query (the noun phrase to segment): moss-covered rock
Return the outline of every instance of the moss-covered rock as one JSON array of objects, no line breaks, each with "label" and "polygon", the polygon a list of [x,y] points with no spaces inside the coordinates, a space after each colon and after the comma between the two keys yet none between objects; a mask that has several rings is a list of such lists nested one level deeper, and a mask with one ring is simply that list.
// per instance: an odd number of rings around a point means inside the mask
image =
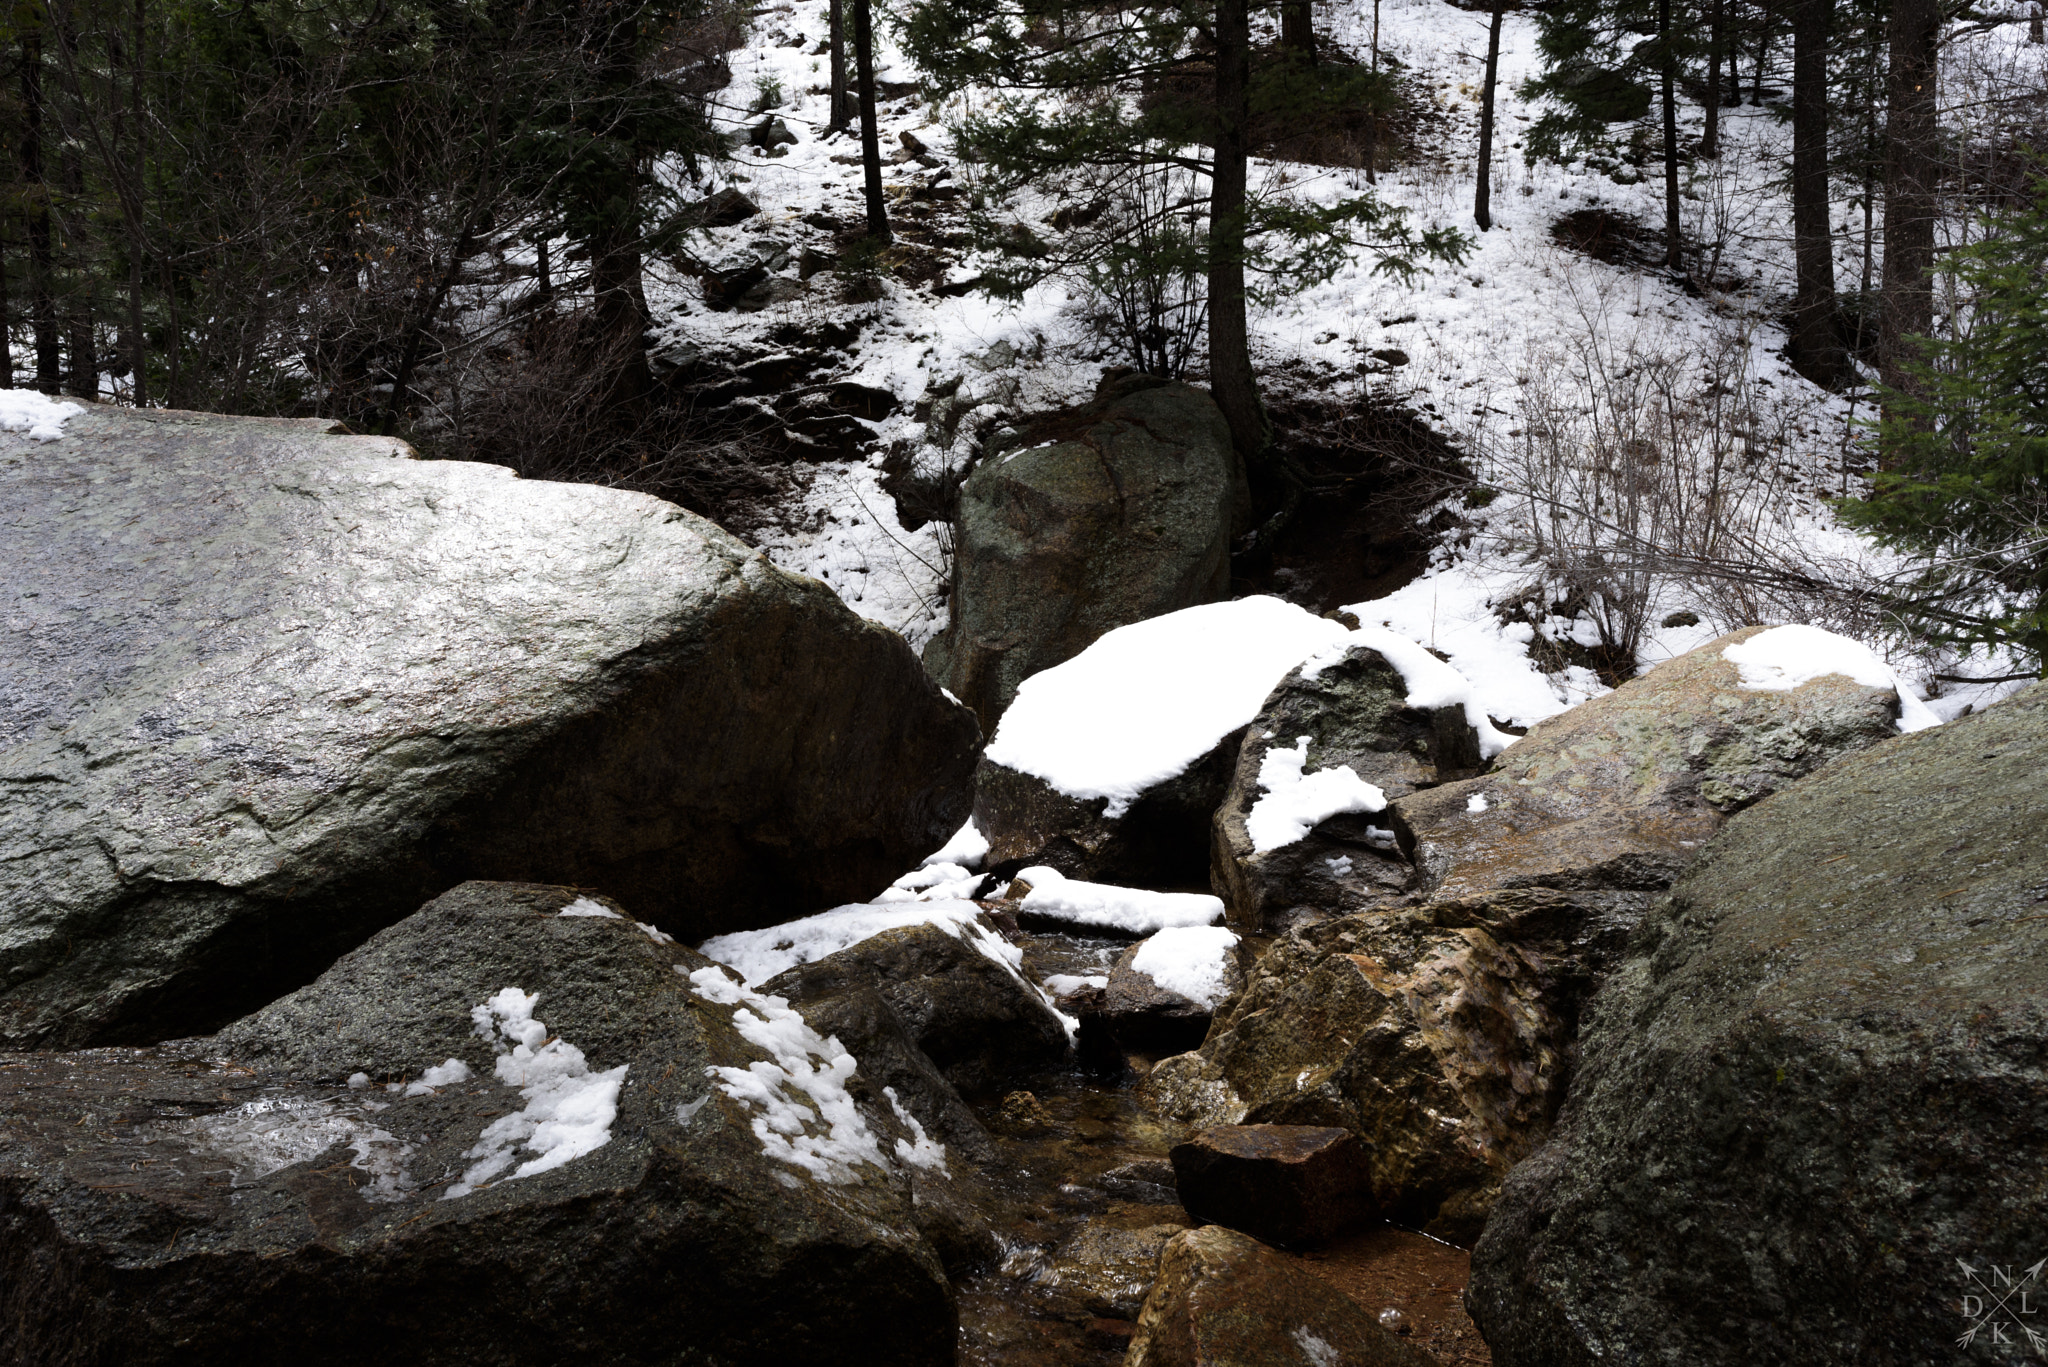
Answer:
[{"label": "moss-covered rock", "polygon": [[2038,685],[1983,712],[1842,760],[1734,817],[1654,916],[1589,1010],[1581,1067],[1553,1139],[1510,1176],[1475,1256],[1467,1302],[1501,1367],[1624,1361],[1902,1363],[2035,1360],[2014,1318],[1996,1328],[1970,1276],[1995,1283],[1994,1264],[2020,1279],[2037,1259],[2048,1205],[2040,1164],[2048,1113],[2048,690]]}]

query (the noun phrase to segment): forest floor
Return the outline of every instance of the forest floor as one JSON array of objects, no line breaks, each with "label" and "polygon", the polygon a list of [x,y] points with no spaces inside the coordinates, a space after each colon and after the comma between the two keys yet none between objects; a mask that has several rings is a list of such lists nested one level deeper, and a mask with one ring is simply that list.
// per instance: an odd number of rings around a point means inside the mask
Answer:
[{"label": "forest floor", "polygon": [[[1537,111],[1516,93],[1537,66],[1533,16],[1508,14],[1501,47],[1492,231],[1475,232],[1471,212],[1487,16],[1437,0],[1383,0],[1377,22],[1382,59],[1403,74],[1410,106],[1403,156],[1370,186],[1361,167],[1259,159],[1252,172],[1266,190],[1328,203],[1366,190],[1406,209],[1416,227],[1457,226],[1475,238],[1466,262],[1402,282],[1361,249],[1330,280],[1287,287],[1253,318],[1254,352],[1274,404],[1411,414],[1461,453],[1481,492],[1411,514],[1432,530],[1406,584],[1344,606],[1434,648],[1471,677],[1497,720],[1523,727],[1607,689],[1592,659],[1604,644],[1646,669],[1760,616],[1856,629],[1823,602],[1776,601],[1668,572],[1635,583],[1631,625],[1561,589],[1534,550],[1572,518],[1580,531],[1613,491],[1603,453],[1653,408],[1669,426],[1664,501],[1699,499],[1702,461],[1750,548],[1775,562],[1838,575],[1885,564],[1879,552],[1837,526],[1826,501],[1863,487],[1856,422],[1870,415],[1869,399],[1828,393],[1796,375],[1783,356],[1791,274],[1783,79],[1763,81],[1768,99],[1722,110],[1720,157],[1693,162],[1684,184],[1683,231],[1700,249],[1688,280],[1657,266],[1663,179],[1656,159],[1557,166],[1528,156],[1522,134]],[[779,565],[826,580],[857,610],[921,644],[945,625],[946,525],[905,513],[892,495],[906,477],[938,485],[970,460],[975,439],[1009,416],[1079,401],[1121,357],[1100,335],[1084,292],[1049,282],[1009,305],[964,288],[984,268],[970,252],[960,209],[975,172],[951,155],[947,121],[959,107],[933,107],[915,91],[916,71],[881,33],[883,151],[898,152],[907,133],[929,152],[884,168],[898,241],[871,301],[854,301],[828,268],[862,221],[857,137],[828,133],[822,0],[793,0],[759,10],[714,107],[721,128],[740,134],[774,116],[797,138],[777,156],[743,144],[695,190],[740,189],[761,211],[739,224],[696,234],[687,270],[656,267],[648,289],[662,356],[675,365],[709,353],[740,366],[797,354],[827,358],[826,379],[892,395],[894,410],[862,424],[872,437],[846,458],[805,461],[752,537]],[[1998,692],[1931,681],[1956,665],[1864,633],[1949,716]],[[712,306],[700,277],[772,262],[786,296],[752,312]],[[1361,60],[1373,45],[1371,5],[1317,4],[1318,35]],[[2015,32],[1993,31],[1950,58],[1982,73],[2042,60]],[[1847,290],[1866,274],[1861,204],[1836,205],[1838,274]],[[997,207],[1037,233],[1052,233],[1060,201],[1026,194]],[[1285,573],[1258,586],[1311,603],[1338,586],[1287,583]],[[1680,138],[1696,143],[1704,114],[1685,103]],[[2008,672],[1980,656],[1966,672]]]}]

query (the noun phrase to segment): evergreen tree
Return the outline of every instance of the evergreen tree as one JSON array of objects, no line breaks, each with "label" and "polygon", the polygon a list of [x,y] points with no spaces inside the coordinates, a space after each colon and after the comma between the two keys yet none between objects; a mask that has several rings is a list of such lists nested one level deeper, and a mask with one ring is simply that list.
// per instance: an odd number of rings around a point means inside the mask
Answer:
[{"label": "evergreen tree", "polygon": [[1968,316],[1952,338],[1913,337],[1917,358],[1904,366],[1909,384],[1885,391],[1884,415],[1876,434],[1884,465],[1867,500],[1843,500],[1838,506],[1844,520],[1914,558],[1919,569],[1896,605],[1907,623],[1930,639],[1963,647],[1996,646],[2014,650],[2034,668],[2048,674],[2048,279],[2040,270],[2048,255],[2048,178],[2037,182],[2031,207],[1989,223],[1983,240],[1952,253],[1941,266],[1969,301]]},{"label": "evergreen tree", "polygon": [[[1073,216],[1092,225],[1052,243],[985,213],[978,224],[981,241],[1008,251],[1007,266],[984,276],[988,289],[1011,296],[1054,274],[1135,285],[1131,298],[1160,300],[1198,288],[1205,296],[1211,388],[1243,454],[1256,464],[1267,450],[1269,434],[1249,354],[1247,305],[1328,278],[1359,245],[1376,255],[1379,269],[1405,275],[1432,261],[1460,261],[1470,244],[1453,229],[1413,229],[1401,210],[1364,194],[1327,207],[1267,193],[1249,184],[1247,164],[1255,119],[1299,125],[1331,110],[1378,100],[1381,77],[1368,69],[1305,61],[1298,45],[1254,65],[1247,0],[1156,0],[1107,8],[1044,0],[916,0],[905,22],[906,45],[941,95],[977,85],[991,91],[953,130],[963,159],[979,165],[979,192],[999,199],[1025,187],[1073,201]],[[1139,322],[1140,359],[1172,350],[1141,345],[1147,329],[1166,330],[1188,315],[1170,310]]]}]

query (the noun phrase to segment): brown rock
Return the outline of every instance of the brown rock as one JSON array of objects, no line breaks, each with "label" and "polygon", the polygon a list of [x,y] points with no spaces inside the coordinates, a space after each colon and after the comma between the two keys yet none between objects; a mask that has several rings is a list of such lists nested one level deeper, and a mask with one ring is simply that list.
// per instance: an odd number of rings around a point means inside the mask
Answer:
[{"label": "brown rock", "polygon": [[1173,1148],[1171,1155],[1179,1197],[1193,1221],[1223,1225],[1276,1245],[1296,1248],[1323,1242],[1368,1218],[1370,1211],[1370,1177],[1366,1155],[1350,1131],[1341,1127],[1252,1124],[1212,1126]]},{"label": "brown rock", "polygon": [[1209,1226],[1177,1235],[1162,1252],[1158,1276],[1132,1336],[1124,1367],[1395,1367],[1435,1367],[1435,1357],[1381,1328],[1368,1312],[1318,1278],[1297,1268],[1252,1238],[1218,1226]]}]

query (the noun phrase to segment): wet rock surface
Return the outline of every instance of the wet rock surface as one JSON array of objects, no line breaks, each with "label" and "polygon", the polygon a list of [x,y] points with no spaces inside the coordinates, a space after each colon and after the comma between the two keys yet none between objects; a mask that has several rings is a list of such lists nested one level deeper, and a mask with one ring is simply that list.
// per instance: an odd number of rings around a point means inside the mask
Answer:
[{"label": "wet rock surface", "polygon": [[0,553],[11,609],[0,648],[0,838],[12,872],[0,894],[0,1041],[20,1047],[144,1041],[212,1029],[318,974],[341,953],[466,877],[538,879],[602,887],[685,938],[773,921],[872,890],[941,842],[965,817],[977,735],[971,715],[942,698],[900,638],[858,618],[821,584],[784,573],[708,522],[651,497],[597,487],[522,481],[497,466],[413,460],[401,443],[331,434],[323,425],[93,407],[49,444],[0,435]]},{"label": "wet rock surface", "polygon": [[1734,817],[1653,917],[1590,1010],[1580,1073],[1554,1138],[1510,1176],[1475,1256],[1468,1303],[1502,1364],[1573,1364],[1630,1357],[1717,1361],[2032,1361],[2017,1320],[2000,1328],[1962,1302],[1995,1263],[2023,1276],[2044,1214],[2037,1153],[2048,1124],[2048,880],[2047,691],[2037,685],[1982,712],[1851,757]]},{"label": "wet rock surface", "polygon": [[925,663],[935,677],[973,708],[990,733],[1024,678],[1071,658],[1112,628],[1223,597],[1229,590],[1229,539],[1249,506],[1245,477],[1219,410],[1205,392],[1182,384],[1134,377],[1112,382],[1093,403],[1039,420],[1010,442],[996,444],[961,488],[951,626],[925,650]]},{"label": "wet rock surface", "polygon": [[1291,748],[1308,737],[1307,767],[1311,772],[1345,765],[1392,800],[1477,772],[1482,767],[1477,737],[1460,706],[1426,709],[1408,708],[1405,679],[1377,651],[1357,646],[1309,679],[1298,669],[1281,682],[1243,735],[1229,786],[1212,819],[1210,886],[1229,908],[1229,925],[1245,934],[1271,933],[1295,919],[1327,917],[1400,901],[1413,882],[1384,815],[1347,814],[1326,819],[1301,840],[1260,853],[1245,823],[1262,794],[1259,773],[1271,748]]},{"label": "wet rock surface", "polygon": [[1288,1247],[1316,1245],[1368,1222],[1370,1181],[1367,1157],[1352,1133],[1344,1128],[1254,1124],[1207,1127],[1174,1148],[1171,1155],[1179,1198],[1196,1224],[1220,1224],[1270,1244]]},{"label": "wet rock surface", "polygon": [[1375,1367],[1435,1367],[1431,1355],[1380,1326],[1376,1317],[1317,1277],[1245,1235],[1213,1225],[1176,1235],[1161,1257],[1158,1277],[1132,1338],[1126,1367],[1194,1367],[1214,1363],[1242,1364],[1246,1367],[1322,1367],[1335,1363]]},{"label": "wet rock surface", "polygon": [[[871,1346],[877,1361],[952,1362],[955,1304],[935,1251],[915,1230],[907,1160],[914,1129],[857,1075],[834,1074],[823,1040],[761,1032],[772,1011],[711,962],[620,917],[560,910],[602,905],[565,888],[468,884],[386,931],[312,985],[216,1038],[156,1049],[0,1057],[0,1356],[9,1361],[97,1363],[352,1363],[387,1354],[396,1329],[408,1361],[459,1364],[783,1362],[831,1357],[848,1340]],[[762,1129],[765,1101],[748,1086],[791,1069],[840,1081],[836,1108],[812,1083],[814,1110],[783,1131]],[[575,1154],[556,1153],[536,1108],[553,1096],[556,1131],[584,1126]],[[414,1081],[367,1086],[369,1069]]]},{"label": "wet rock surface", "polygon": [[1342,1126],[1359,1137],[1370,1155],[1372,1209],[1460,1243],[1476,1237],[1501,1177],[1543,1139],[1571,1077],[1581,1005],[1620,956],[1638,914],[1633,901],[1528,889],[1346,917],[1307,927],[1276,943],[1252,970],[1246,990],[1224,1007],[1198,1052],[1162,1060],[1145,1085],[1161,1111],[1191,1124],[1259,1123]]}]

